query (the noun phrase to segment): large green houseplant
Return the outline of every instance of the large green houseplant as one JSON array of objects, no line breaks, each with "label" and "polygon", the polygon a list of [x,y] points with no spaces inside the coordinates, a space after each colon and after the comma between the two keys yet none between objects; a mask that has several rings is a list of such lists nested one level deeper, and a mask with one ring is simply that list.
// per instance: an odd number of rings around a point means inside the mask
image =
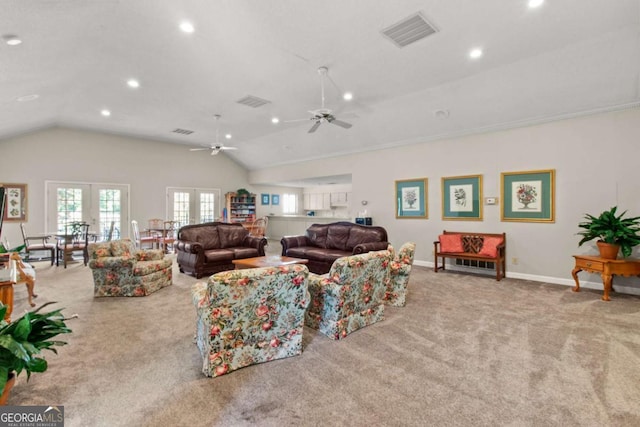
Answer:
[{"label": "large green houseplant", "polygon": [[40,313],[41,309],[54,302],[48,302],[32,312],[27,312],[22,316],[10,322],[4,320],[7,307],[0,302],[0,353],[0,394],[5,394],[5,387],[10,378],[18,376],[22,371],[26,371],[28,380],[32,372],[43,372],[47,370],[48,365],[46,360],[39,355],[44,348],[57,354],[56,346],[62,346],[67,342],[52,340],[58,335],[72,332],[64,322],[70,319],[63,316],[60,309],[45,313]]},{"label": "large green houseplant", "polygon": [[[585,230],[577,233],[584,237],[579,241],[579,246],[591,240],[596,239],[600,242],[612,245],[618,245],[621,250],[624,257],[628,257],[632,253],[633,247],[640,244],[640,217],[636,217],[624,218],[626,211],[621,214],[616,216],[617,206],[613,206],[610,210],[602,212],[598,217],[588,214],[584,215],[586,220],[577,225]],[[617,254],[617,248],[614,253]]]}]

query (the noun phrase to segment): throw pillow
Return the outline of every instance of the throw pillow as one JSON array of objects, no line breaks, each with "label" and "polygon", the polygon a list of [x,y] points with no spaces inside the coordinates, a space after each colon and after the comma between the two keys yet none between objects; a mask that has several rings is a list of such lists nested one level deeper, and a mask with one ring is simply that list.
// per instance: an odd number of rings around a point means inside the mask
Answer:
[{"label": "throw pillow", "polygon": [[497,246],[501,244],[503,240],[501,237],[484,237],[483,245],[481,251],[480,249],[479,255],[482,255],[492,257],[497,257]]},{"label": "throw pillow", "polygon": [[447,253],[453,253],[464,252],[462,241],[462,236],[459,234],[444,234],[439,236],[440,248],[440,252]]}]

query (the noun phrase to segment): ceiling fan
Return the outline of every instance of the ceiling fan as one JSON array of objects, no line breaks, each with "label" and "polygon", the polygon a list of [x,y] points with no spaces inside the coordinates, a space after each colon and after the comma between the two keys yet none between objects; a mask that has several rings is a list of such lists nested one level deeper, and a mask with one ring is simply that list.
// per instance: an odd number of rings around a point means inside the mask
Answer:
[{"label": "ceiling fan", "polygon": [[[321,81],[321,108],[308,111],[313,115],[309,120],[313,121],[314,123],[307,133],[314,133],[322,123],[328,123],[336,125],[346,129],[352,128],[351,124],[337,119],[333,113],[332,110],[325,107],[325,80],[328,76],[328,68],[323,66],[317,69],[320,75]],[[298,121],[297,119],[292,121]]]},{"label": "ceiling fan", "polygon": [[218,113],[214,116],[216,120],[216,143],[209,146],[210,147],[196,148],[191,148],[190,151],[198,151],[211,150],[210,156],[217,155],[220,151],[229,150],[236,150],[238,147],[225,146],[219,142],[219,129],[218,122],[221,117]]}]

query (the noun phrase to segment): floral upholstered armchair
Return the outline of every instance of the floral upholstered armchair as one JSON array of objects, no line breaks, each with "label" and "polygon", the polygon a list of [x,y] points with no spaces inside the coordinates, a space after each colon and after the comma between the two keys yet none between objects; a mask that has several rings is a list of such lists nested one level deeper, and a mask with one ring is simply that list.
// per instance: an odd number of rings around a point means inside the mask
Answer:
[{"label": "floral upholstered armchair", "polygon": [[225,271],[212,275],[207,282],[198,282],[192,286],[192,297],[197,313],[196,342],[203,360],[203,373],[207,376],[216,377],[250,365],[302,354],[302,337],[305,311],[309,303],[307,284],[308,270],[306,266],[297,264],[287,266]]},{"label": "floral upholstered armchair", "polygon": [[384,305],[383,300],[389,279],[389,265],[391,261],[391,252],[387,250],[370,252],[363,254],[344,257],[335,260],[328,274],[320,276],[311,273],[309,277],[309,290],[311,297],[311,302],[305,318],[305,325],[318,330],[332,339],[340,339],[359,329],[384,319]]},{"label": "floral upholstered armchair", "polygon": [[111,296],[146,296],[164,287],[172,284],[172,260],[165,257],[161,250],[136,250],[133,242],[128,239],[107,242],[91,243],[88,248],[89,256],[89,266],[92,270],[94,281],[94,297]]},{"label": "floral upholstered armchair", "polygon": [[[397,254],[393,256],[393,260],[390,265],[390,278],[384,298],[385,302],[390,305],[400,307],[405,306],[406,302],[407,286],[409,281],[409,277],[413,262],[416,244],[413,242],[405,242]],[[394,253],[393,248],[389,246],[392,253]]]}]

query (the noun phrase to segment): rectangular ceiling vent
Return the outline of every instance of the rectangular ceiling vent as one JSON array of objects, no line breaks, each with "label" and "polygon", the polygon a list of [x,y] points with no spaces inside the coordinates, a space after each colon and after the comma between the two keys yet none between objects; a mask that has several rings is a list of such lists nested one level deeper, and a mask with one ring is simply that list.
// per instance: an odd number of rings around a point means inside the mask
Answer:
[{"label": "rectangular ceiling vent", "polygon": [[177,128],[172,131],[174,133],[185,135],[189,135],[193,133],[194,133],[194,131],[178,128]]},{"label": "rectangular ceiling vent", "polygon": [[422,14],[418,12],[402,20],[397,23],[382,30],[382,34],[390,40],[397,46],[401,48],[413,43],[437,32],[438,30],[426,20]]},{"label": "rectangular ceiling vent", "polygon": [[240,105],[241,104],[254,108],[257,108],[262,106],[268,103],[270,103],[270,101],[259,98],[254,96],[248,95],[247,96],[237,101]]}]

